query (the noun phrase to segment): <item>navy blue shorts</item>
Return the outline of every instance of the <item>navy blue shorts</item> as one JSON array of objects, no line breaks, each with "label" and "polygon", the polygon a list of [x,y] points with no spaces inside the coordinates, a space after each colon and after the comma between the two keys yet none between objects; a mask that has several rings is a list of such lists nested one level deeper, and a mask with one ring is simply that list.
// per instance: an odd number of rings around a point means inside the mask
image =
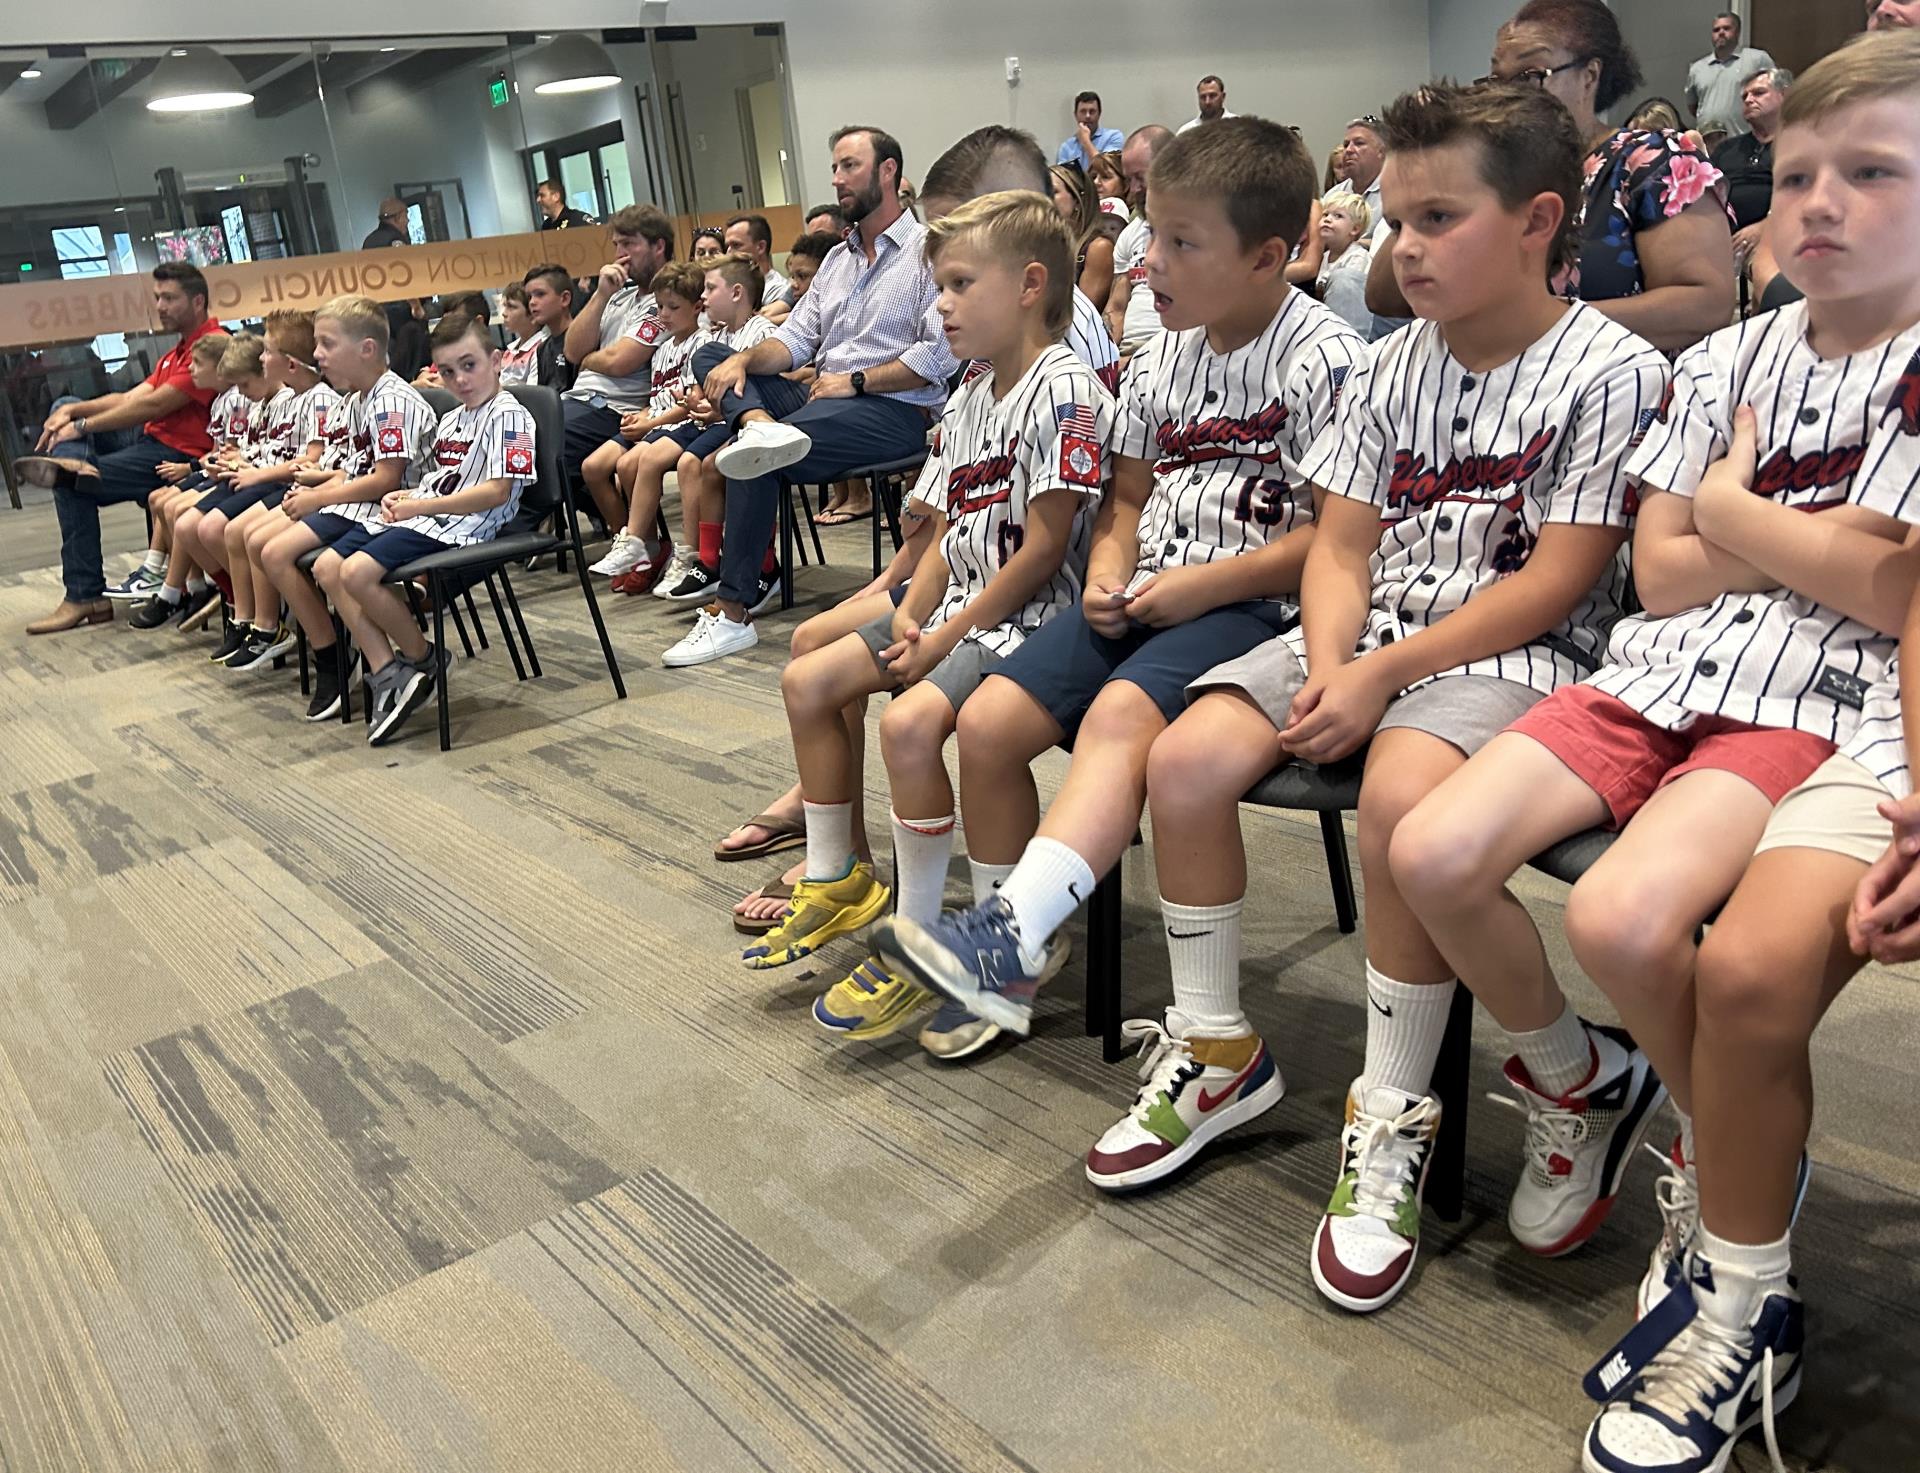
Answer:
[{"label": "navy blue shorts", "polygon": [[326,511],[320,511],[302,519],[301,525],[312,531],[322,546],[330,546],[363,524],[354,519]]},{"label": "navy blue shorts", "polygon": [[727,442],[731,435],[730,429],[723,423],[703,425],[689,420],[654,431],[645,438],[649,442],[660,439],[670,439],[685,452],[703,460]]},{"label": "navy blue shorts", "polygon": [[1071,741],[1083,716],[1105,685],[1123,679],[1142,689],[1170,724],[1188,707],[1188,685],[1225,660],[1234,659],[1290,628],[1298,617],[1289,605],[1251,601],[1216,608],[1186,623],[1159,630],[1135,626],[1119,639],[1103,637],[1086,624],[1081,604],[1049,621],[1022,643],[993,673],[1015,682],[1051,715]]},{"label": "navy blue shorts", "polygon": [[206,512],[216,512],[231,520],[243,511],[265,500],[272,491],[279,488],[262,486],[242,491],[228,491],[216,500],[202,502],[201,509]]},{"label": "navy blue shorts", "polygon": [[389,572],[454,546],[412,529],[387,525],[376,526],[362,524],[331,545],[331,550],[344,559],[363,552]]}]

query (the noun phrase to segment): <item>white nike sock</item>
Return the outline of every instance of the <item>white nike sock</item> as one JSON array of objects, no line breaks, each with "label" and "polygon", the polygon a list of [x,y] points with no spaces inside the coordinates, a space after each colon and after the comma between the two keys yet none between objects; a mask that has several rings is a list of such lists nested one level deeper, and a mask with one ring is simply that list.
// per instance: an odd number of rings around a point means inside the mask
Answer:
[{"label": "white nike sock", "polygon": [[1541,1093],[1551,1098],[1561,1098],[1590,1079],[1596,1067],[1594,1051],[1584,1026],[1570,1003],[1563,1001],[1562,1012],[1556,1021],[1539,1030],[1508,1035],[1515,1052]]},{"label": "white nike sock", "polygon": [[144,570],[158,576],[164,576],[168,563],[168,553],[155,549],[148,549],[142,564]]},{"label": "white nike sock", "polygon": [[1016,866],[1009,864],[990,864],[978,861],[969,856],[968,863],[971,877],[973,901],[976,906],[1001,889]]},{"label": "white nike sock", "polygon": [[1028,961],[1035,961],[1044,956],[1047,943],[1054,932],[1091,896],[1096,880],[1085,860],[1068,846],[1047,838],[1034,838],[999,891],[1013,911]]},{"label": "white nike sock", "polygon": [[1223,905],[1200,907],[1177,904],[1160,898],[1169,953],[1174,1007],[1185,1017],[1187,1038],[1226,1038],[1243,1036],[1252,1030],[1239,1004],[1239,978],[1241,925],[1244,897]]},{"label": "white nike sock", "polygon": [[809,880],[828,881],[843,878],[851,872],[854,856],[851,834],[852,803],[848,802],[833,804],[818,804],[803,801],[806,836],[806,876]]},{"label": "white nike sock", "polygon": [[925,819],[903,819],[896,813],[891,815],[896,867],[896,904],[898,914],[924,924],[939,917],[951,851],[954,815]]},{"label": "white nike sock", "polygon": [[1748,1329],[1767,1292],[1786,1285],[1791,1265],[1789,1234],[1771,1243],[1755,1245],[1736,1244],[1715,1236],[1702,1222],[1693,1238],[1692,1251],[1715,1268],[1710,1289],[1697,1280],[1692,1286],[1702,1314],[1724,1329]]},{"label": "white nike sock", "polygon": [[1369,963],[1366,968],[1368,999],[1367,1034],[1363,1077],[1369,1087],[1386,1086],[1416,1098],[1429,1093],[1457,982],[1452,980],[1436,985],[1403,983],[1384,976]]}]

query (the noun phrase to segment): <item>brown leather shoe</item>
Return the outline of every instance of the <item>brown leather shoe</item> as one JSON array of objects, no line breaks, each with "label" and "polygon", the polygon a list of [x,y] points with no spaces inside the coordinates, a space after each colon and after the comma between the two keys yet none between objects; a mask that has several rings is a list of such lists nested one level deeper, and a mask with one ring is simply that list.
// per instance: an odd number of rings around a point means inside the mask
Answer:
[{"label": "brown leather shoe", "polygon": [[44,489],[55,487],[60,471],[70,472],[76,476],[90,472],[92,467],[85,461],[50,455],[29,455],[18,458],[15,463],[16,472],[27,483]]},{"label": "brown leather shoe", "polygon": [[113,622],[113,605],[105,599],[82,603],[64,600],[50,614],[27,626],[25,632],[30,635],[41,635],[65,631],[88,625],[107,624]]}]

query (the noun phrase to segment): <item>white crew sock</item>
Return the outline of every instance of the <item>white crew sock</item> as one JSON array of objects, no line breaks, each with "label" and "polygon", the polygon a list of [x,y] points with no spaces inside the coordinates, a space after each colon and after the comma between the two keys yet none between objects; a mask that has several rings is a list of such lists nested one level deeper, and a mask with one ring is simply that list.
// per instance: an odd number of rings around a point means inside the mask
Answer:
[{"label": "white crew sock", "polygon": [[854,850],[851,835],[852,803],[819,804],[803,801],[806,836],[806,879],[830,882],[850,875],[854,860]]},{"label": "white crew sock", "polygon": [[1541,1093],[1551,1098],[1560,1099],[1590,1079],[1596,1067],[1593,1047],[1584,1026],[1572,1006],[1563,999],[1562,1011],[1556,1021],[1537,1031],[1508,1034],[1514,1051]]},{"label": "white crew sock", "polygon": [[155,575],[163,576],[168,565],[168,553],[155,549],[148,549],[143,562],[143,569]]},{"label": "white crew sock", "polygon": [[1015,866],[1010,864],[990,864],[978,861],[969,856],[968,861],[971,878],[973,901],[976,906],[982,904],[993,894],[1000,890],[1009,876],[1013,873]]},{"label": "white crew sock", "polygon": [[1034,838],[999,891],[1013,911],[1027,961],[1036,963],[1043,957],[1050,937],[1092,894],[1096,880],[1084,859],[1069,847],[1052,839]]},{"label": "white crew sock", "polygon": [[189,576],[186,585],[186,592],[191,595],[198,595],[204,593],[209,585],[209,580],[200,574],[196,573]]},{"label": "white crew sock", "polygon": [[1404,983],[1384,976],[1369,963],[1366,968],[1368,999],[1367,1033],[1363,1077],[1368,1087],[1387,1086],[1416,1099],[1430,1092],[1433,1071],[1440,1051],[1457,982],[1452,980],[1436,985]]},{"label": "white crew sock", "polygon": [[1790,1237],[1786,1235],[1771,1243],[1756,1245],[1737,1244],[1718,1238],[1702,1222],[1693,1239],[1691,1250],[1714,1267],[1712,1290],[1707,1290],[1696,1280],[1693,1290],[1702,1314],[1724,1329],[1747,1329],[1768,1292],[1785,1287],[1790,1271]]},{"label": "white crew sock", "polygon": [[953,814],[927,819],[903,819],[896,813],[891,816],[896,867],[895,895],[898,914],[925,925],[939,916],[951,851],[954,822]]},{"label": "white crew sock", "polygon": [[1222,905],[1201,907],[1177,904],[1160,898],[1170,961],[1174,1009],[1184,1016],[1184,1036],[1196,1038],[1232,1038],[1246,1035],[1252,1030],[1240,1006],[1238,973],[1241,957],[1241,925],[1244,897]]},{"label": "white crew sock", "polygon": [[180,604],[186,595],[184,591],[164,584],[156,591],[155,595],[170,606]]}]

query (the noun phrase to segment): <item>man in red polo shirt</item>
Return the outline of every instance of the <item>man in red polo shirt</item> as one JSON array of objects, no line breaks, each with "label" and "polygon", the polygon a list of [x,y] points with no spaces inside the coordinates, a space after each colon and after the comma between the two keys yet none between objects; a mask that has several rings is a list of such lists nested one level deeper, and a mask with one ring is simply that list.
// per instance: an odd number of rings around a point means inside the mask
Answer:
[{"label": "man in red polo shirt", "polygon": [[[208,286],[201,272],[189,263],[164,262],[153,270],[155,314],[162,330],[182,335],[148,379],[131,390],[57,405],[45,423],[35,451],[17,463],[24,480],[53,489],[61,533],[65,598],[51,614],[27,626],[28,634],[43,634],[112,621],[111,604],[105,599],[98,509],[106,505],[143,500],[158,482],[157,467],[163,461],[195,460],[209,450],[208,409],[214,391],[195,388],[191,381],[191,345],[218,324],[208,318]],[[129,445],[103,454],[87,437],[109,431],[138,430]]]}]

